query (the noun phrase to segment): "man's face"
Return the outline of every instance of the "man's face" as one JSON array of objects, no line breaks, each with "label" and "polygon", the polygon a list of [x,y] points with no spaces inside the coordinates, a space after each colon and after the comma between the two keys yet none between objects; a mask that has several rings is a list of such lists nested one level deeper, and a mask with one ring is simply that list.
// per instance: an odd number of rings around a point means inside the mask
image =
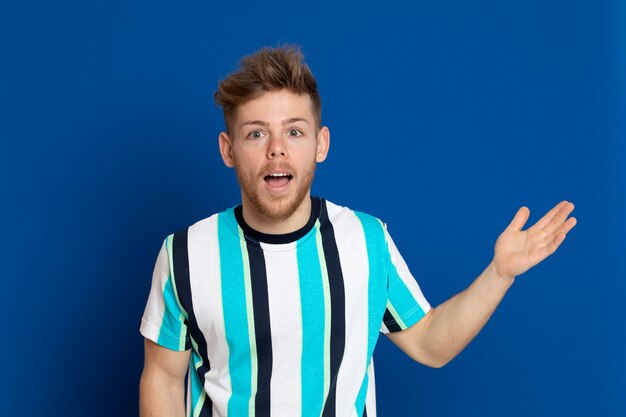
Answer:
[{"label": "man's face", "polygon": [[235,113],[230,136],[224,133],[220,134],[220,150],[226,166],[234,167],[242,192],[242,200],[264,218],[271,221],[284,220],[290,217],[309,195],[317,161],[321,162],[325,159],[328,149],[329,136],[327,127],[317,128],[311,100],[308,95],[298,95],[284,89],[267,93],[238,107]]}]

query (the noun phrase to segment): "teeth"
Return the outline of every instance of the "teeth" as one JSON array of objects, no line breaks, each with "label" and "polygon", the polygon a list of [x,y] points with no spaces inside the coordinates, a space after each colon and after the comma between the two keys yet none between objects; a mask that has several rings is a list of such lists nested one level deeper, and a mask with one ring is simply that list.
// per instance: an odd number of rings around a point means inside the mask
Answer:
[{"label": "teeth", "polygon": [[289,174],[283,173],[273,173],[269,174],[269,176],[274,177],[280,177],[289,176]]}]

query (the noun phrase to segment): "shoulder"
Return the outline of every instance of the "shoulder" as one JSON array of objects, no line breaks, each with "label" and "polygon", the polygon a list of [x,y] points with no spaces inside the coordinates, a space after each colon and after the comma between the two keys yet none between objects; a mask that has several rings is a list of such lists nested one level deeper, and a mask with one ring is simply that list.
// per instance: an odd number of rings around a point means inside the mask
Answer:
[{"label": "shoulder", "polygon": [[353,223],[356,221],[361,224],[366,231],[371,230],[384,231],[385,227],[385,223],[379,218],[373,215],[347,207],[339,205],[324,199],[322,199],[323,205],[327,212],[328,220],[335,225],[342,225],[345,223]]},{"label": "shoulder", "polygon": [[195,222],[166,236],[164,244],[171,247],[172,243],[177,240],[179,244],[184,240],[190,244],[199,239],[203,240],[214,236],[217,237],[218,221],[228,219],[227,223],[231,223],[234,219],[233,208],[229,208],[221,212],[216,213]]}]

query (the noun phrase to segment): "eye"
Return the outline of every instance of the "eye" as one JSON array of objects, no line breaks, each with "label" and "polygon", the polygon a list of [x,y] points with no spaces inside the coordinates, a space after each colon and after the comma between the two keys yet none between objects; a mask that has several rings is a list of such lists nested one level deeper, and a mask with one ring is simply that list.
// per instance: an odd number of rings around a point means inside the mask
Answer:
[{"label": "eye", "polygon": [[293,137],[295,137],[303,135],[302,131],[298,130],[300,129],[292,128],[287,131],[287,135]]},{"label": "eye", "polygon": [[262,131],[258,130],[253,130],[255,131],[251,131],[247,136],[247,138],[254,139],[259,139],[263,137],[264,135]]}]

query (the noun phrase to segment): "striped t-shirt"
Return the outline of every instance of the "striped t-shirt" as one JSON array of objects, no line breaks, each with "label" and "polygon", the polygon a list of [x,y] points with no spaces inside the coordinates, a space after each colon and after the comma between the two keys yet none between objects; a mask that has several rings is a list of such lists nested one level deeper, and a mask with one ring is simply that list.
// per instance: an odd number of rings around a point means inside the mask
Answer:
[{"label": "striped t-shirt", "polygon": [[414,324],[428,312],[430,307],[381,221],[371,216],[313,197],[310,221],[300,230],[284,235],[268,235],[255,231],[244,223],[240,205],[207,218],[165,239],[157,259],[150,293],[140,327],[143,336],[167,348],[178,351],[192,349],[187,386],[187,416],[257,416],[324,416],[351,417],[376,416],[373,353],[379,334],[402,330]]}]

